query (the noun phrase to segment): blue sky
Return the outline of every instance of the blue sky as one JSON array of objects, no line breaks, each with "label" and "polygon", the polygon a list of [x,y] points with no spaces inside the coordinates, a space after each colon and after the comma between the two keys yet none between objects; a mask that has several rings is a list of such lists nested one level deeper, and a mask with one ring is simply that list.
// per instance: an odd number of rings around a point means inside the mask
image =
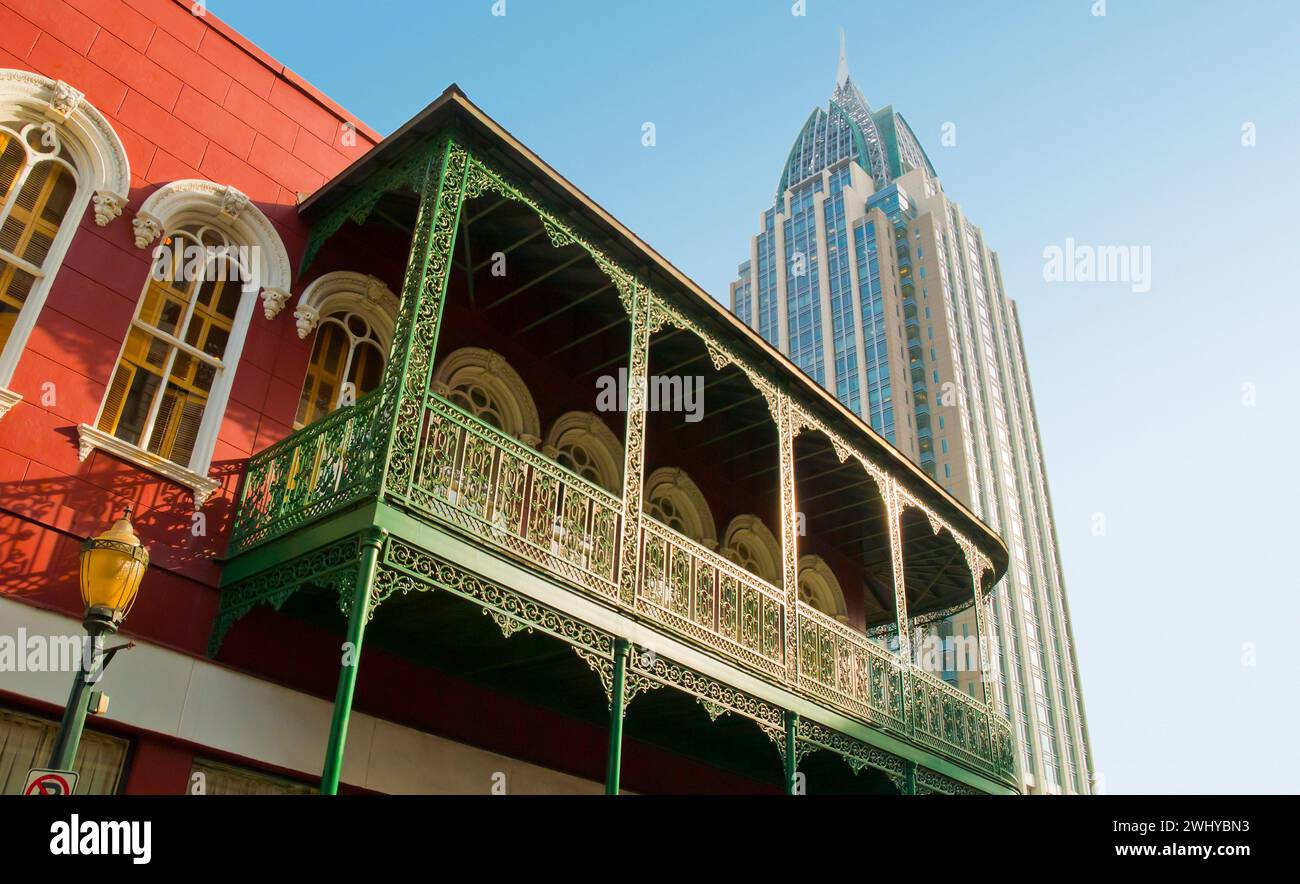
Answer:
[{"label": "blue sky", "polygon": [[[1300,491],[1293,445],[1300,436],[1300,373],[1296,359],[1296,162],[1300,155],[1300,3],[1107,0],[1105,17],[1092,15],[1093,0],[909,2],[806,0],[806,16],[793,16],[789,0],[506,1],[505,17],[491,15],[492,0],[339,2],[332,0],[210,0],[210,9],[381,132],[389,133],[455,81],[489,114],[721,300],[775,187],[790,144],[813,105],[824,104],[834,83],[838,26],[846,29],[851,72],[874,107],[892,104],[911,122],[945,184],[1000,254],[1007,290],[1020,307],[1059,532],[1096,764],[1110,792],[1300,792],[1300,693],[1290,661],[1300,620],[1296,507]],[[1121,283],[1045,283],[1042,250],[1071,236],[1079,243],[1150,246],[1153,287],[1140,295]],[[641,126],[655,123],[657,147],[641,146]],[[957,146],[939,144],[943,124],[956,124]],[[1255,126],[1256,146],[1241,145],[1245,123]]]}]

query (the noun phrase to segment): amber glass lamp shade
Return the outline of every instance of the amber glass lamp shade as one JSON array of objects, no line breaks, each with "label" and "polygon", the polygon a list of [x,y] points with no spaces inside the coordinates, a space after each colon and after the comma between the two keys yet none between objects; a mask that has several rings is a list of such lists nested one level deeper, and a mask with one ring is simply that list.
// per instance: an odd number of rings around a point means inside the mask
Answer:
[{"label": "amber glass lamp shade", "polygon": [[107,532],[83,542],[80,557],[80,588],[85,611],[85,623],[88,629],[111,632],[116,630],[134,603],[149,560],[148,553],[132,529],[129,507]]}]

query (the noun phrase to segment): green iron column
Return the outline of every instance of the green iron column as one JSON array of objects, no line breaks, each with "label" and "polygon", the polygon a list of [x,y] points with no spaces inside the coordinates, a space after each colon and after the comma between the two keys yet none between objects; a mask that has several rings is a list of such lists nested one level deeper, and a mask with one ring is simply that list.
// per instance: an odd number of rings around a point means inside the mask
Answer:
[{"label": "green iron column", "polygon": [[618,795],[620,786],[621,762],[621,751],[626,688],[626,670],[630,647],[628,640],[620,637],[615,639],[614,646],[612,693],[610,708],[610,721],[605,790],[605,795]]},{"label": "green iron column", "polygon": [[359,565],[349,617],[345,655],[341,668],[321,783],[321,793],[328,795],[337,794],[364,633],[371,609],[370,594],[377,568],[379,552],[388,533],[384,529],[372,527],[361,541]]},{"label": "green iron column", "polygon": [[790,795],[797,795],[797,759],[796,736],[798,716],[794,711],[786,710],[784,714],[785,732],[784,772],[785,794]]},{"label": "green iron column", "polygon": [[90,646],[83,652],[51,754],[49,766],[57,770],[72,770],[88,713],[88,705],[92,698],[87,696],[86,691],[93,678],[92,672],[99,664],[101,650],[98,645],[102,632],[99,627],[88,625],[86,629],[89,636]]},{"label": "green iron column", "polygon": [[916,795],[916,775],[917,765],[915,761],[904,760],[904,774],[903,795]]}]

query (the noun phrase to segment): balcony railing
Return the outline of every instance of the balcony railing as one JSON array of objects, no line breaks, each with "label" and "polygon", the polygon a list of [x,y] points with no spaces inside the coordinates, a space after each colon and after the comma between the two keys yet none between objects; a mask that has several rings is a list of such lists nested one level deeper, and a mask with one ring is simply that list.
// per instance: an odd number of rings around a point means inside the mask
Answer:
[{"label": "balcony railing", "polygon": [[909,674],[913,705],[913,731],[917,741],[977,765],[989,764],[993,759],[990,717],[986,709],[973,698],[928,671],[913,668]]},{"label": "balcony railing", "polygon": [[997,774],[1010,779],[1015,773],[1015,750],[1012,738],[1011,722],[1001,715],[992,715],[990,718],[992,746],[991,745],[992,763]]},{"label": "balcony railing", "polygon": [[432,393],[427,404],[425,428],[411,500],[430,514],[466,530],[486,542],[509,551],[610,599],[618,599],[616,546],[621,520],[621,500]]},{"label": "balcony railing", "polygon": [[641,519],[642,565],[637,586],[636,608],[673,629],[763,671],[781,676],[785,669],[784,641],[785,603],[783,592],[718,554],[647,517]]},{"label": "balcony railing", "polygon": [[798,606],[799,663],[798,684],[820,698],[866,721],[898,730],[905,730],[901,663],[898,658],[869,640],[866,636],[799,601]]},{"label": "balcony railing", "polygon": [[360,399],[355,405],[342,407],[249,459],[238,514],[234,522],[227,555],[232,556],[301,525],[345,507],[373,493],[377,487],[383,446],[382,429],[375,417],[381,398],[375,392]]},{"label": "balcony railing", "polygon": [[[417,514],[467,533],[621,609],[658,623],[666,630],[729,661],[874,726],[883,728],[1007,780],[1015,771],[1010,723],[981,703],[929,673],[911,667],[866,636],[802,603],[789,612],[784,592],[713,551],[644,515],[639,517],[636,587],[631,608],[619,596],[622,500],[433,393],[426,400],[412,484],[400,504]],[[378,493],[387,437],[378,415],[381,399],[374,394],[331,414],[250,459],[229,551],[231,557]],[[786,621],[795,616],[798,648],[786,648]],[[910,694],[911,716],[906,715],[905,694]]]}]

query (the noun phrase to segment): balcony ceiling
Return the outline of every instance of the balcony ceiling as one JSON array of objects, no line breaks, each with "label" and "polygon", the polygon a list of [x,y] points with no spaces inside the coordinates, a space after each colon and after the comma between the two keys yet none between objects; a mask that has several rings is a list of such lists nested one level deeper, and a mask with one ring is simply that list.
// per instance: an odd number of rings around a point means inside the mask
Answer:
[{"label": "balcony ceiling", "polygon": [[[641,239],[614,218],[477,107],[454,83],[425,109],[301,203],[300,214],[310,224],[363,189],[372,174],[426,147],[431,137],[454,126],[472,150],[508,174],[598,243],[607,253],[648,280],[655,289],[689,311],[693,317],[800,398],[802,404],[897,477],[911,493],[973,540],[992,562],[999,578],[1005,571],[1010,557],[1003,541],[960,502],[831,395]],[[386,222],[409,227],[414,224],[416,199],[409,193],[385,196],[374,214]]]}]

